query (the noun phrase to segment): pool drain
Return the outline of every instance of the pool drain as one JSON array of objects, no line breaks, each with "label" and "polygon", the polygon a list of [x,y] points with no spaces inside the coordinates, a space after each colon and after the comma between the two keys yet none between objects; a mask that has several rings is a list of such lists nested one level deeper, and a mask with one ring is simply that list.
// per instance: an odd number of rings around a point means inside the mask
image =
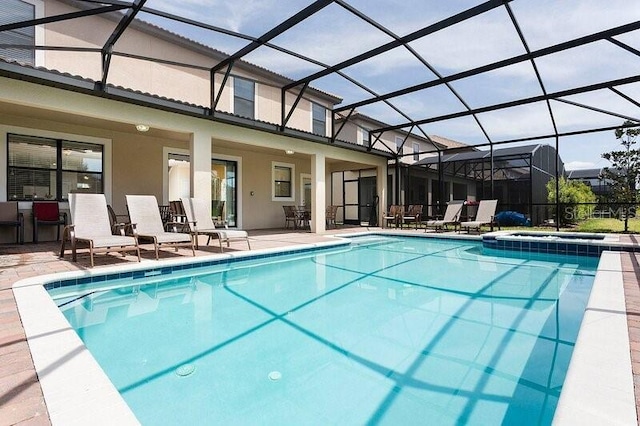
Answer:
[{"label": "pool drain", "polygon": [[175,370],[176,375],[183,377],[188,376],[194,373],[196,367],[192,364],[184,364],[180,366]]},{"label": "pool drain", "polygon": [[281,379],[282,378],[282,374],[278,371],[273,371],[268,374],[268,378],[272,381],[277,381]]}]

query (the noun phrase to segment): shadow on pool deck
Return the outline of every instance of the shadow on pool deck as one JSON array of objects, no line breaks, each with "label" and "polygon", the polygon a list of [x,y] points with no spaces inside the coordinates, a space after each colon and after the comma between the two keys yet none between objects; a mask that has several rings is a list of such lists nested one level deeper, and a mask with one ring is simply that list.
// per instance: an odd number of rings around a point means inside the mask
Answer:
[{"label": "shadow on pool deck", "polygon": [[[59,242],[44,242],[37,244],[11,245],[0,245],[0,425],[50,425],[49,418],[15,302],[12,289],[14,283],[25,278],[53,273],[88,269],[90,265],[88,254],[79,256],[77,263],[71,262],[69,253],[63,261],[58,258]],[[633,370],[636,387],[636,405],[640,406],[639,390],[640,386],[640,254],[624,253],[622,257]],[[332,235],[380,229],[359,227],[349,228],[329,229],[325,235],[319,235],[304,231],[270,230],[249,231],[251,244],[253,250],[309,244],[333,240]],[[137,257],[130,255],[111,254],[95,256],[96,268],[137,262]],[[161,250],[160,258],[191,257],[191,249],[179,248],[177,252],[172,249]],[[205,256],[220,252],[215,242],[206,247],[206,236],[200,242],[200,250],[196,250],[196,256]],[[142,259],[154,259],[153,246],[141,245]],[[233,242],[227,251],[247,251],[245,242]],[[628,235],[628,241],[639,244],[640,236]],[[424,234],[423,230],[404,230],[401,232]]]}]

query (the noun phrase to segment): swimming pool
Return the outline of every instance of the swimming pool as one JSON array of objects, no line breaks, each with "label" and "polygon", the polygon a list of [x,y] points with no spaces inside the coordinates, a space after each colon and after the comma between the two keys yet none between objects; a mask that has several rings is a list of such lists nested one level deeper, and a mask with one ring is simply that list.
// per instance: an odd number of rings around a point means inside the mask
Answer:
[{"label": "swimming pool", "polygon": [[595,273],[597,258],[513,252],[504,257],[484,255],[479,242],[394,237],[367,241],[348,248],[267,259],[255,259],[178,274],[112,282],[114,289],[61,287],[50,291],[64,314],[143,424],[201,423],[205,420],[221,423],[383,423],[484,424],[492,422],[550,424]]}]

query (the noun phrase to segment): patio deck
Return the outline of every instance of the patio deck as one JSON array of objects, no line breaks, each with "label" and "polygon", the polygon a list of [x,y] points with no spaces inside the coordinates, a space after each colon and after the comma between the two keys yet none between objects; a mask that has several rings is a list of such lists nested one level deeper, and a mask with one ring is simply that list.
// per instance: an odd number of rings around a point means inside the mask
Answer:
[{"label": "patio deck", "polygon": [[[0,245],[0,425],[50,425],[49,417],[35,370],[13,294],[12,285],[21,279],[58,272],[81,270],[89,267],[89,256],[79,256],[79,263],[70,262],[70,254],[63,260],[58,259],[59,242],[46,242],[37,244],[13,245]],[[640,406],[639,392],[640,384],[640,254],[623,253],[622,258],[626,299],[626,305],[636,397],[636,407]],[[251,244],[254,250],[316,243],[326,241],[336,234],[368,230],[360,227],[332,229],[322,236],[306,232],[275,230],[250,231]],[[96,268],[122,263],[136,262],[137,258],[130,255],[123,257],[118,254],[96,256]],[[161,258],[181,257],[191,257],[190,249],[180,248],[177,252],[167,249],[161,251]],[[196,256],[203,256],[218,252],[216,245],[206,246],[201,244]],[[144,260],[154,259],[153,246],[141,245]],[[230,251],[247,250],[245,242],[233,242]],[[404,230],[402,232],[423,234],[423,230]],[[627,236],[628,240],[637,243],[640,239],[636,236]]]}]

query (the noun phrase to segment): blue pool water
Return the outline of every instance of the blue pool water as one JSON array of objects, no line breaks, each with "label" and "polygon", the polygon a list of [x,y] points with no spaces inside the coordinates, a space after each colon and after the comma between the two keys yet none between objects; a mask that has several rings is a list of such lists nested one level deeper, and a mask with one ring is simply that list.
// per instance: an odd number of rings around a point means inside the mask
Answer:
[{"label": "blue pool water", "polygon": [[500,257],[484,253],[480,242],[399,237],[358,240],[351,246],[318,253],[260,259],[189,271],[191,276],[152,277],[126,282],[112,290],[66,287],[50,290],[61,310],[143,424],[390,424],[551,424],[597,265],[597,258],[499,251]]}]

